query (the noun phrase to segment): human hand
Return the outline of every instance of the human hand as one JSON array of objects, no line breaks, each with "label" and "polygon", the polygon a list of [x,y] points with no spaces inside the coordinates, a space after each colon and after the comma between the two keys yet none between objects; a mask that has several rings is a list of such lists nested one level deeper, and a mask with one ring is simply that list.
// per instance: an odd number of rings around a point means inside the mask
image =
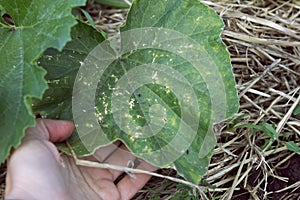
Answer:
[{"label": "human hand", "polygon": [[[134,196],[136,192],[144,186],[146,182],[150,179],[150,175],[140,174],[135,174],[135,179],[127,175],[115,184],[114,182],[123,172],[114,170],[94,168],[82,167],[76,165],[72,157],[65,155],[60,156],[53,142],[60,142],[66,140],[71,134],[74,128],[72,122],[43,119],[38,119],[35,127],[28,128],[20,146],[14,151],[8,161],[7,167],[6,190],[6,199],[36,199],[41,200],[54,199],[61,200],[85,199],[89,200],[106,199],[112,200],[117,199],[129,199]],[[127,151],[124,145],[119,148],[113,144],[96,150],[97,157],[106,162],[114,165],[127,166],[128,161],[137,159],[132,154]],[[142,160],[137,168],[151,171],[155,168]]]}]

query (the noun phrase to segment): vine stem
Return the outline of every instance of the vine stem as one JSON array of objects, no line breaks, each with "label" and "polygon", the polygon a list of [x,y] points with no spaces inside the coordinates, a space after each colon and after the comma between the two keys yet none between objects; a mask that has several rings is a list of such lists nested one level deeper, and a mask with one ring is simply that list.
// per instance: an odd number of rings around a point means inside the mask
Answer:
[{"label": "vine stem", "polygon": [[91,161],[84,160],[78,159],[73,149],[67,140],[67,145],[71,152],[71,154],[74,160],[76,165],[80,166],[105,169],[110,169],[120,171],[122,171],[128,174],[135,174],[133,173],[142,174],[146,174],[148,175],[167,179],[171,181],[187,185],[198,190],[200,194],[204,197],[204,199],[208,200],[203,190],[205,189],[205,188],[190,182],[180,179],[169,176],[167,176],[153,172],[144,170],[131,168],[117,165],[112,165],[107,163],[103,163]]}]

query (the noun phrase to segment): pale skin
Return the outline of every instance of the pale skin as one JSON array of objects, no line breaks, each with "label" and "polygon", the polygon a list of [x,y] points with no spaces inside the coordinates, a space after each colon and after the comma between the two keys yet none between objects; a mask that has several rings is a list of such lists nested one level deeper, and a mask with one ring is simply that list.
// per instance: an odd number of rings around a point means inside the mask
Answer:
[{"label": "pale skin", "polygon": [[[47,199],[68,200],[96,199],[124,200],[132,198],[147,182],[150,178],[150,175],[144,174],[135,174],[135,179],[126,174],[116,185],[114,181],[124,172],[115,170],[86,167],[76,165],[73,158],[64,154],[60,155],[57,149],[53,143],[66,140],[73,133],[74,125],[68,121],[42,119],[38,119],[35,127],[28,128],[20,146],[14,151],[8,160],[5,197],[7,199],[16,199],[29,200],[38,199],[49,200]],[[118,148],[113,144],[99,149],[96,153],[97,159],[94,157],[85,158],[85,160],[105,160],[105,163],[121,166],[128,167],[128,161],[134,161],[136,158],[126,150],[126,147],[122,146]],[[141,160],[138,166],[139,169],[151,171],[156,168]]]}]

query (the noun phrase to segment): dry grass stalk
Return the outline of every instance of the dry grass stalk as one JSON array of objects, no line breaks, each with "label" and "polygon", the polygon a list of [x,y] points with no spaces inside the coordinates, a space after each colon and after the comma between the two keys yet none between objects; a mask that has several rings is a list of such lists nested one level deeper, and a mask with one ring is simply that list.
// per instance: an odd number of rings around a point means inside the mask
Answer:
[{"label": "dry grass stalk", "polygon": [[[226,27],[223,36],[224,41],[228,46],[230,51],[238,85],[240,91],[241,107],[240,113],[251,113],[250,118],[239,123],[250,124],[258,124],[264,121],[275,124],[277,132],[280,133],[279,137],[283,140],[283,132],[290,132],[293,139],[296,143],[299,143],[299,125],[298,127],[299,118],[292,115],[293,110],[299,103],[300,93],[297,91],[300,84],[300,76],[299,57],[300,53],[299,42],[299,26],[294,26],[299,23],[299,5],[291,1],[253,1],[242,2],[238,1],[224,1],[202,1],[211,6],[223,16]],[[235,154],[239,156],[227,164],[234,167],[245,154],[244,151],[249,152],[252,158],[257,158],[257,162],[250,163],[243,169],[244,177],[244,188],[251,195],[244,198],[263,199],[261,198],[269,199],[273,193],[287,192],[291,188],[287,189],[283,188],[276,191],[269,191],[268,181],[271,177],[285,181],[287,181],[286,177],[283,177],[277,174],[278,169],[289,161],[295,155],[288,151],[282,142],[278,148],[273,149],[275,143],[269,143],[263,151],[259,146],[260,141],[268,139],[262,131],[253,136],[248,128],[240,131],[236,130],[230,137],[237,138],[234,142],[240,142],[242,146],[224,143],[220,141],[227,149],[231,147],[236,148]],[[240,178],[238,169],[236,173],[227,173],[221,178],[208,173],[207,177],[213,185],[217,184],[218,188],[223,186],[219,184],[222,180],[232,180],[232,189]],[[257,176],[257,181],[251,181],[251,176],[255,175],[255,171],[261,171],[262,176]],[[234,198],[235,196],[231,189],[228,197]],[[224,152],[223,157],[224,160],[228,158],[228,153]],[[239,137],[239,133],[245,135],[244,139]],[[221,163],[219,154],[217,158],[218,163]],[[225,199],[228,191],[222,194]],[[282,153],[287,156],[278,157]],[[224,181],[224,185],[228,185],[228,181]],[[222,131],[223,135],[227,132]],[[219,195],[223,193],[216,192]],[[215,181],[210,178],[215,178]]]}]

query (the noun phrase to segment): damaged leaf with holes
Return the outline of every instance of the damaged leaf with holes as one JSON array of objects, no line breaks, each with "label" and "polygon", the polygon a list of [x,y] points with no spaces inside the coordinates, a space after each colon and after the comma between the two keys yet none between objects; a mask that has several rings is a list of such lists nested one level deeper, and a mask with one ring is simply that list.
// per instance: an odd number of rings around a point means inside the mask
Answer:
[{"label": "damaged leaf with holes", "polygon": [[[139,49],[122,55],[111,64],[99,79],[95,100],[97,117],[95,119],[109,140],[107,144],[117,140],[122,140],[127,147],[137,156],[159,167],[173,167],[187,180],[194,183],[199,183],[200,179],[206,172],[216,141],[212,126],[216,121],[210,122],[211,117],[222,113],[214,108],[212,104],[213,94],[210,93],[209,86],[199,72],[186,60],[173,52],[160,49]],[[135,0],[130,10],[125,25],[120,32],[124,32],[140,28],[155,27],[173,30],[190,38],[199,45],[201,49],[198,56],[206,55],[204,60],[208,60],[205,73],[209,75],[212,69],[216,69],[224,88],[225,98],[219,100],[225,102],[224,107],[226,111],[222,119],[228,118],[237,112],[239,104],[229,54],[220,38],[220,34],[224,26],[221,18],[211,9],[196,0]],[[163,110],[165,115],[160,116],[159,124],[165,124],[157,134],[139,138],[127,133],[120,128],[114,117],[111,103],[114,90],[118,81],[131,70],[148,63],[159,65],[167,65],[187,80],[192,87],[196,97],[196,105],[199,109],[199,120],[197,133],[189,146],[184,147],[184,139],[178,141],[170,148],[174,150],[173,154],[178,154],[178,158],[172,162],[164,163],[169,157],[168,153],[164,153],[155,158],[143,155],[158,151],[172,142],[180,128],[179,124],[183,121],[181,104],[175,93],[166,86],[158,84],[146,84],[136,89],[126,101],[129,110],[127,114],[135,125],[142,127],[152,123],[151,112],[155,110]],[[70,103],[73,83],[80,64],[87,55],[102,39],[95,37],[98,33],[80,24],[72,30],[72,40],[62,52],[48,50],[40,61],[40,65],[47,69],[48,73],[47,77],[50,88],[46,93],[43,100],[35,103],[34,108],[36,112],[51,118],[72,119]],[[74,134],[70,139],[70,143],[78,156],[90,155],[78,134]],[[85,136],[93,150],[100,147],[96,142],[94,135],[87,133]],[[130,41],[124,41],[121,36],[121,49]],[[193,114],[197,110],[191,110],[195,105],[185,108]],[[151,74],[153,80],[157,80],[157,74]],[[87,48],[81,46],[82,42],[87,43]],[[62,150],[68,152],[68,149],[61,145]],[[178,152],[178,149],[186,149],[182,152]],[[62,62],[63,69],[59,67]],[[184,124],[190,124],[186,120]],[[82,32],[82,37],[78,38]],[[185,87],[180,90],[185,91]],[[63,93],[68,95],[58,95]],[[87,98],[82,95],[82,99]],[[186,135],[190,135],[187,130]]]},{"label": "damaged leaf with holes", "polygon": [[[100,78],[96,93],[96,112],[100,121],[100,126],[110,143],[117,140],[122,140],[132,153],[159,167],[173,167],[186,179],[194,183],[199,183],[200,179],[206,172],[216,141],[212,126],[216,121],[211,122],[210,119],[221,112],[213,109],[212,100],[213,96],[210,92],[209,87],[199,72],[188,62],[182,57],[169,50],[149,49],[140,49],[124,54],[110,65]],[[176,31],[192,39],[202,48],[198,56],[206,55],[205,60],[208,60],[205,67],[209,70],[205,72],[209,77],[210,69],[217,69],[224,87],[225,97],[221,101],[225,102],[224,107],[226,111],[222,119],[229,118],[238,111],[238,99],[229,54],[220,38],[220,34],[223,28],[222,19],[211,9],[196,0],[149,0],[138,0],[134,1],[127,18],[126,25],[121,28],[121,32],[142,28],[153,27],[164,28]],[[128,73],[139,66],[149,63],[159,65],[165,65],[170,67],[187,80],[192,87],[197,100],[196,105],[199,109],[199,122],[196,136],[188,147],[184,147],[184,135],[181,141],[176,137],[182,121],[182,115],[181,104],[175,94],[169,88],[159,84],[146,84],[136,89],[126,101],[129,112],[124,114],[137,126],[142,127],[152,123],[151,109],[164,109],[166,115],[161,117],[161,121],[164,125],[158,133],[144,137],[140,137],[139,133],[130,133],[123,130],[118,124],[114,115],[118,110],[113,111],[112,98],[118,82]],[[93,134],[86,134],[85,138],[89,141],[88,145],[95,149],[99,147]],[[175,154],[179,155],[177,159],[169,163],[164,162]],[[165,152],[160,151],[167,146],[172,143],[170,152]],[[128,43],[121,37],[121,50]],[[81,141],[73,140],[72,146],[80,146]],[[192,110],[195,105],[185,108],[192,113],[197,110]],[[156,152],[161,152],[159,156],[151,157]],[[157,76],[154,71],[151,75],[154,80]],[[82,116],[85,116],[86,110],[82,110]],[[177,142],[171,143],[175,137]],[[178,148],[186,150],[178,152]],[[184,124],[191,124],[186,120]],[[185,135],[189,137],[188,130]],[[152,105],[160,105],[159,108]],[[185,90],[184,86],[181,90]]]}]

